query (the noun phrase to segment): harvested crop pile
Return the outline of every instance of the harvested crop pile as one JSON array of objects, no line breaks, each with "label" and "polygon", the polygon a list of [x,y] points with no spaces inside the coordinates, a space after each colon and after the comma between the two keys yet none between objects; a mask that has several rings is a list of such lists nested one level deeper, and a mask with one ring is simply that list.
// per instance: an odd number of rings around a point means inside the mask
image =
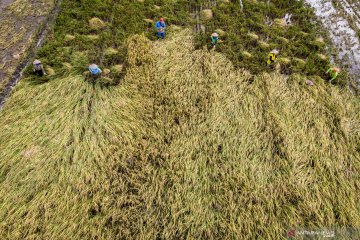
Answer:
[{"label": "harvested crop pile", "polygon": [[0,113],[0,206],[0,238],[88,239],[151,238],[235,239],[252,238],[276,239],[285,237],[289,228],[359,226],[360,221],[359,204],[359,163],[360,122],[358,98],[314,78],[314,86],[305,85],[305,79],[295,75],[286,80],[281,75],[269,74],[254,77],[244,70],[236,70],[226,57],[213,51],[195,50],[190,31],[185,30],[164,41],[152,43],[143,36],[136,36],[128,40],[127,73],[121,85],[108,88],[90,84],[77,74],[42,84],[33,84],[31,79],[22,81]]}]

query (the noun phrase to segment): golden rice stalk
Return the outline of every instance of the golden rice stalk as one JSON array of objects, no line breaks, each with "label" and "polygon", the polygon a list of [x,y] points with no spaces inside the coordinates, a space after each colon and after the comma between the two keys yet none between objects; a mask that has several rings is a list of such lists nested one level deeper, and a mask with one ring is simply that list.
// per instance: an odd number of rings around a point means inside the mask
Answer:
[{"label": "golden rice stalk", "polygon": [[91,29],[95,30],[99,30],[105,27],[106,26],[104,22],[100,19],[96,17],[93,18],[89,20],[89,25]]}]

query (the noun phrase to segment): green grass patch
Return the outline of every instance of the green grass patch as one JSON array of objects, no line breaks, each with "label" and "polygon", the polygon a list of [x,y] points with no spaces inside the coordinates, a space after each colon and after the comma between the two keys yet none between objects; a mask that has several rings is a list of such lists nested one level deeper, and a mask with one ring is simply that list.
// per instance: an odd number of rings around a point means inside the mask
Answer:
[{"label": "green grass patch", "polygon": [[[244,8],[242,12],[238,1],[232,1],[213,7],[213,18],[204,23],[206,27],[206,33],[202,34],[198,39],[198,44],[201,45],[209,44],[209,37],[212,32],[219,28],[224,30],[227,34],[219,39],[224,40],[217,47],[217,51],[224,53],[233,63],[238,68],[246,69],[254,74],[258,74],[262,72],[270,72],[274,70],[268,67],[266,63],[268,54],[272,49],[276,48],[280,50],[279,57],[289,59],[291,63],[286,62],[282,68],[284,73],[298,73],[308,76],[319,76],[323,78],[327,77],[325,73],[329,65],[328,58],[315,58],[319,54],[327,56],[326,43],[319,35],[327,36],[319,27],[316,23],[312,10],[305,7],[303,1],[273,0],[268,6],[267,1],[244,1]],[[288,26],[283,24],[282,20],[286,13],[292,14],[292,24]],[[253,56],[250,60],[242,54],[245,50]],[[345,75],[339,77],[341,82],[345,82],[349,79]],[[306,63],[298,65],[295,59],[303,59]]]}]

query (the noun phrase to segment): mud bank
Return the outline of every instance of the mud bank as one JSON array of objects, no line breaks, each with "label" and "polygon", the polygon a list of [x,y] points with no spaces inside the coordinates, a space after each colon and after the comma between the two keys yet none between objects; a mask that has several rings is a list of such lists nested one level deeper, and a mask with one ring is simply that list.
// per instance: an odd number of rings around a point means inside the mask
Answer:
[{"label": "mud bank", "polygon": [[[315,9],[315,13],[329,33],[333,44],[339,52],[339,59],[347,69],[355,78],[357,86],[360,89],[360,42],[355,29],[351,25],[347,19],[358,19],[356,12],[355,5],[351,5],[346,1],[338,1],[342,9],[336,9],[331,0],[305,0],[309,5]],[[355,26],[359,24],[357,21]]]}]

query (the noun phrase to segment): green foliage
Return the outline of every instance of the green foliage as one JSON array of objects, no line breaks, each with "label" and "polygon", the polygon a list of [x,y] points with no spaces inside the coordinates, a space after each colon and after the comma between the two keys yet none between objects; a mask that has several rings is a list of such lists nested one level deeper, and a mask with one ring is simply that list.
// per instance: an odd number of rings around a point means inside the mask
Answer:
[{"label": "green foliage", "polygon": [[[268,54],[270,50],[276,48],[280,50],[279,57],[291,59],[290,67],[292,73],[300,73],[306,75],[317,75],[324,78],[327,76],[324,73],[330,62],[314,58],[315,54],[326,54],[325,42],[318,41],[319,33],[322,33],[313,17],[314,15],[311,9],[305,7],[303,1],[272,0],[268,6],[265,0],[259,0],[257,1],[244,1],[244,9],[242,12],[237,1],[221,4],[219,7],[213,8],[214,15],[213,19],[205,23],[206,29],[206,33],[200,35],[198,39],[198,45],[204,45],[205,42],[209,42],[209,36],[215,29],[220,28],[227,32],[227,36],[219,38],[224,41],[217,46],[217,51],[221,52],[230,58],[236,67],[246,69],[250,71],[254,74],[273,71],[273,68],[268,68],[265,62]],[[292,14],[292,24],[289,26],[281,26],[274,23],[275,19],[282,19],[286,13]],[[295,58],[302,59],[307,63],[301,67],[293,59]],[[247,51],[253,56],[251,59],[243,57],[243,51]]]},{"label": "green foliage", "polygon": [[[102,68],[111,68],[112,66],[125,63],[126,53],[127,53],[125,40],[132,35],[145,32],[148,37],[152,39],[156,39],[155,32],[153,24],[146,23],[143,19],[151,19],[155,22],[160,17],[164,17],[168,24],[187,25],[190,21],[188,11],[188,2],[185,0],[176,1],[154,0],[147,0],[143,2],[129,0],[125,0],[120,2],[107,0],[82,0],[78,1],[64,0],[61,6],[62,10],[56,21],[54,28],[54,32],[49,38],[47,42],[37,53],[37,57],[54,69],[58,77],[60,73],[67,74],[73,73],[77,74],[84,70],[91,63],[96,63]],[[72,70],[64,69],[63,63],[70,62],[73,66]],[[95,25],[100,23],[101,27],[91,27],[89,21],[95,20]],[[109,49],[115,49],[119,52],[110,54]],[[161,7],[153,7],[156,5]],[[118,78],[115,82],[119,82]]]}]

